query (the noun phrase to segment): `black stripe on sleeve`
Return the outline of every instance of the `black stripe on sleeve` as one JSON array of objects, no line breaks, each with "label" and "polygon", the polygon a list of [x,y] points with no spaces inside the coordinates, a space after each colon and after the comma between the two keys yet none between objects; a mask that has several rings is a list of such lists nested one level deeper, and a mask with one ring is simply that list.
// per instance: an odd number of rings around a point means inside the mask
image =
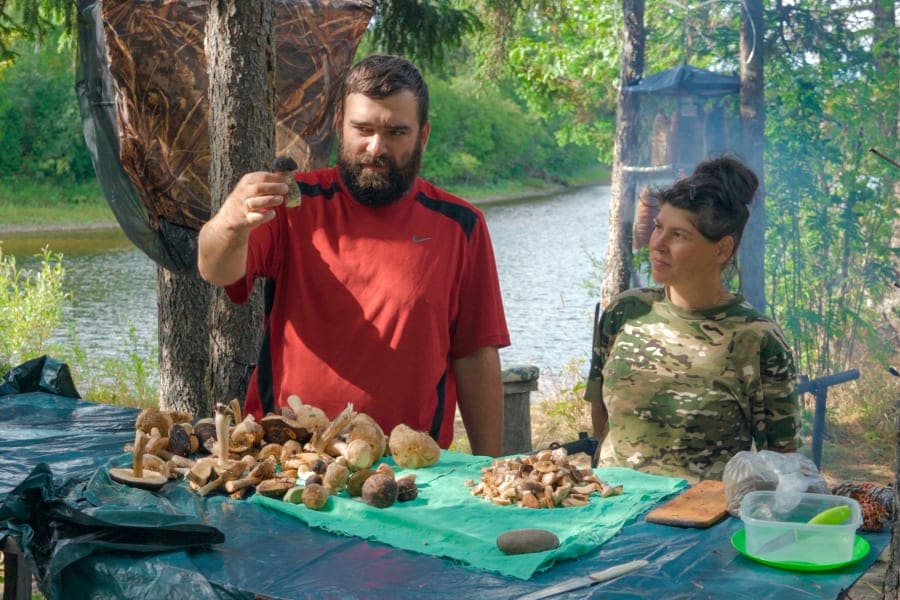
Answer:
[{"label": "black stripe on sleeve", "polygon": [[454,220],[461,226],[467,238],[470,236],[478,220],[477,214],[470,208],[446,201],[432,198],[419,191],[417,198],[418,202],[424,206]]},{"label": "black stripe on sleeve", "polygon": [[330,200],[339,190],[339,184],[335,180],[329,188],[324,188],[318,184],[310,184],[300,181],[298,184],[301,193],[301,197],[311,197],[320,196]]}]

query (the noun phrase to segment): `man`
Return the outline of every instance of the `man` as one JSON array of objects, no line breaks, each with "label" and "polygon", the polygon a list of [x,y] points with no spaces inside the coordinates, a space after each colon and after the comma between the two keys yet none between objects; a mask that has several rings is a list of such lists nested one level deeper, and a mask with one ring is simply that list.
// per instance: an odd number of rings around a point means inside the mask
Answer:
[{"label": "man", "polygon": [[282,202],[289,189],[279,173],[258,172],[245,175],[200,233],[198,267],[205,280],[225,287],[233,302],[247,302],[255,277],[267,278],[266,334],[259,363],[246,398],[245,411],[259,416],[284,405],[292,393],[334,418],[348,403],[373,417],[388,434],[400,422],[430,433],[444,449],[451,443],[457,402],[474,454],[498,456],[501,448],[503,397],[498,348],[509,344],[492,247],[483,215],[475,207],[417,177],[430,130],[427,87],[418,70],[403,58],[375,54],[354,65],[345,82],[337,167],[295,175],[303,200],[298,208],[286,208]]}]

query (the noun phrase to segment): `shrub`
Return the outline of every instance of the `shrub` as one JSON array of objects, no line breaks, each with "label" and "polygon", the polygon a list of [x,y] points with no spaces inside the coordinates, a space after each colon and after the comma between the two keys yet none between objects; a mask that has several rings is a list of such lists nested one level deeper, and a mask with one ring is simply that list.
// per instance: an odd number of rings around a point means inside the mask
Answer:
[{"label": "shrub", "polygon": [[4,255],[0,245],[0,369],[3,373],[24,361],[44,353],[45,347],[54,329],[60,324],[63,303],[69,296],[62,288],[65,273],[61,254],[55,254],[45,247],[42,252],[40,268],[32,271],[18,269],[14,256]]}]

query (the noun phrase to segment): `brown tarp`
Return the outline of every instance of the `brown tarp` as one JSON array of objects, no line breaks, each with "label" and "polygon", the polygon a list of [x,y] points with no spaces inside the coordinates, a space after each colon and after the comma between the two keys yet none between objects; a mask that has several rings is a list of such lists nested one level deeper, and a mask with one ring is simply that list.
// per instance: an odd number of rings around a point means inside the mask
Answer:
[{"label": "brown tarp", "polygon": [[[119,222],[132,241],[160,265],[175,271],[193,270],[197,229],[210,217],[208,111],[208,83],[204,45],[207,2],[195,0],[80,0],[79,96],[86,138],[102,189]],[[322,167],[327,161],[333,141],[333,116],[340,84],[373,12],[373,0],[275,0],[276,77],[276,152],[294,157],[302,167]]]}]

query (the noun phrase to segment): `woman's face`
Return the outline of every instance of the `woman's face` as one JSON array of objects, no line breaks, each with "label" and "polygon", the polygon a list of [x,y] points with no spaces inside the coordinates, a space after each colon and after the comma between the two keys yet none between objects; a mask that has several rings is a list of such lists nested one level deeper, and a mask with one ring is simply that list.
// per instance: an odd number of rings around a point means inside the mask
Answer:
[{"label": "woman's face", "polygon": [[722,268],[730,257],[734,239],[728,236],[717,242],[713,242],[704,237],[694,225],[689,211],[675,207],[669,204],[663,204],[655,220],[655,225],[649,240],[651,275],[658,284],[669,286],[708,286],[711,281],[720,280]]}]

